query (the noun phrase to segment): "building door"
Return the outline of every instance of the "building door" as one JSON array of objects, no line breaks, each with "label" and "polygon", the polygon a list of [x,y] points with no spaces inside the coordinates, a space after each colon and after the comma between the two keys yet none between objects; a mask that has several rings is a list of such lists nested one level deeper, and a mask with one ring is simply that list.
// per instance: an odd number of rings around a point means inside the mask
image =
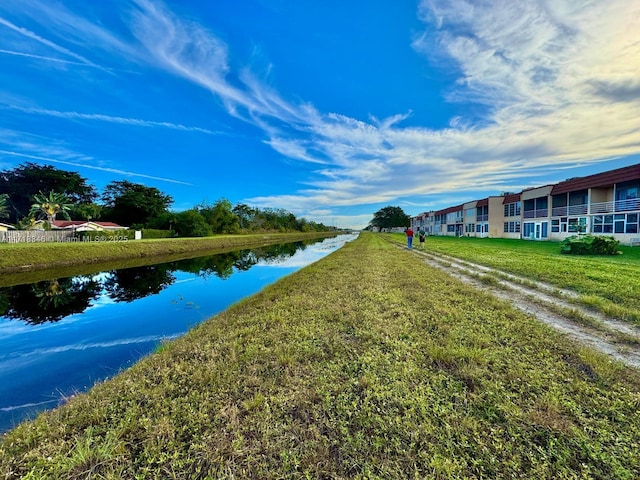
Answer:
[{"label": "building door", "polygon": [[535,225],[534,237],[536,240],[547,239],[548,237],[548,222],[536,222]]}]

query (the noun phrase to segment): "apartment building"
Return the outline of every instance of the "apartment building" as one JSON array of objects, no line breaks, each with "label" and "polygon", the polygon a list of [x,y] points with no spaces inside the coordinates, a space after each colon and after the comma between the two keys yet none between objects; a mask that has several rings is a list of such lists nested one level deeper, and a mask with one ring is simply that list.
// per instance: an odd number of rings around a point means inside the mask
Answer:
[{"label": "apartment building", "polygon": [[623,244],[640,245],[640,164],[583,177],[572,178],[559,183],[524,190],[518,193],[505,192],[500,195],[464,203],[437,211],[425,212],[411,219],[412,228],[424,230],[430,235],[469,236],[499,238],[519,238],[533,240],[560,240],[577,233],[589,233],[613,236]]}]

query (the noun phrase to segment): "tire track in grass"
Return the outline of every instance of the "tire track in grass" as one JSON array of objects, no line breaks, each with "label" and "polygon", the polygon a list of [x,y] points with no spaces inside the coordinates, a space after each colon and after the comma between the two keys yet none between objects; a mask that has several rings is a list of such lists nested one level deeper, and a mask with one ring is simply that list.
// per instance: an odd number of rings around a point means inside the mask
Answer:
[{"label": "tire track in grass", "polygon": [[593,311],[576,304],[579,295],[575,292],[535,281],[471,262],[461,260],[442,254],[434,254],[423,250],[413,249],[413,253],[428,264],[443,271],[464,282],[489,292],[501,299],[508,301],[520,310],[564,333],[569,337],[585,345],[593,348],[635,368],[640,368],[640,328]]}]

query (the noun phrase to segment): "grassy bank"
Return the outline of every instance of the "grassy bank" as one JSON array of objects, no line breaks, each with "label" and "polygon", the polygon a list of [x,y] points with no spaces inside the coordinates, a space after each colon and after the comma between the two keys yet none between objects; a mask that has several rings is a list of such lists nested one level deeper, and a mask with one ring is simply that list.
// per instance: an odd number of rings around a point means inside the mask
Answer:
[{"label": "grassy bank", "polygon": [[483,292],[463,284],[422,263],[406,250],[398,249],[378,235],[364,234],[338,251],[284,279],[195,328],[183,338],[166,345],[125,372],[3,436],[0,446],[0,479],[145,478],[440,478],[639,478],[640,469],[640,375],[590,350],[574,346],[559,334]]},{"label": "grassy bank", "polygon": [[[580,256],[561,254],[559,243],[501,239],[458,238],[433,236],[426,239],[425,249],[429,252],[445,254],[553,285],[561,288],[573,290],[580,295],[580,302],[606,314],[635,324],[640,326],[640,248],[624,246],[620,247],[621,255],[609,256]],[[404,235],[398,234],[387,234],[383,236],[401,245],[406,242]]]},{"label": "grassy bank", "polygon": [[191,254],[198,255],[203,253],[261,245],[289,242],[306,239],[334,236],[336,232],[313,232],[311,233],[273,233],[241,235],[223,235],[201,238],[180,238],[109,242],[37,243],[0,244],[0,273],[7,273],[92,264],[156,257],[168,257],[183,256]]}]

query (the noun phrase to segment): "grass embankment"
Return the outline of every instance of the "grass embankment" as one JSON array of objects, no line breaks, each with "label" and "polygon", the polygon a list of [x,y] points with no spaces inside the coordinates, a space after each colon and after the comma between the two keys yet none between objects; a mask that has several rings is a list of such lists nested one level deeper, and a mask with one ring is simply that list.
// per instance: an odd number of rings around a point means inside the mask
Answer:
[{"label": "grass embankment", "polygon": [[6,434],[0,444],[0,478],[120,478],[381,478],[593,478],[640,478],[640,375],[591,350],[576,347],[559,334],[486,293],[466,285],[421,262],[376,234],[364,234],[338,251],[284,279],[195,328],[184,337],[165,346],[120,375],[70,400],[68,404]]},{"label": "grass embankment", "polygon": [[247,247],[279,243],[285,243],[308,239],[335,236],[336,232],[297,233],[269,233],[238,235],[220,235],[212,237],[136,240],[128,241],[108,242],[35,243],[0,244],[0,274],[8,274],[27,271],[58,269],[73,266],[108,264],[110,269],[115,262],[123,262],[127,266],[140,265],[150,261],[175,260],[181,258],[187,258],[211,252],[227,251]]},{"label": "grass embankment", "polygon": [[[559,242],[539,242],[519,240],[499,239],[460,238],[435,236],[426,238],[425,251],[433,253],[441,253],[483,265],[573,291],[580,295],[579,302],[613,317],[640,325],[640,248],[621,246],[622,255],[608,256],[580,256],[561,254]],[[406,244],[406,237],[401,234],[387,234],[383,236],[399,244]]]}]

